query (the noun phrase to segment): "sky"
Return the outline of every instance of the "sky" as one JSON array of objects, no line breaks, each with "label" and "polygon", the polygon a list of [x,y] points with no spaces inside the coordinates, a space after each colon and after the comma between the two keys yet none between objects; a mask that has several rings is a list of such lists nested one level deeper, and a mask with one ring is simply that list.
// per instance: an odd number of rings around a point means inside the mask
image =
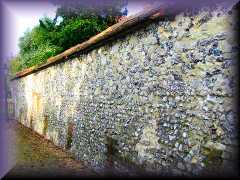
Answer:
[{"label": "sky", "polygon": [[[57,7],[52,4],[46,0],[41,0],[43,1],[7,1],[3,2],[4,8],[3,7],[5,18],[4,16],[5,23],[4,21],[3,31],[5,39],[4,40],[4,57],[9,58],[10,58],[15,55],[19,52],[18,41],[21,36],[23,36],[25,31],[29,29],[31,29],[35,26],[39,24],[39,19],[45,16],[51,17],[54,18]],[[142,10],[143,10],[144,4],[145,3],[140,3],[136,1],[133,1],[128,4],[127,9],[128,7],[128,16],[135,14]]]}]

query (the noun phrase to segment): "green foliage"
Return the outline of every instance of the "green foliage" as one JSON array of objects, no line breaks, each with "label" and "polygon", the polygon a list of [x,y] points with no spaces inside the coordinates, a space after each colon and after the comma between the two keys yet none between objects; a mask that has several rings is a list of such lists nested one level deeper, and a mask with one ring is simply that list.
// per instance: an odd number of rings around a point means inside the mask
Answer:
[{"label": "green foliage", "polygon": [[28,31],[23,35],[25,36],[21,37],[19,42],[20,52],[18,60],[20,61],[19,64],[22,65],[15,69],[17,70],[21,70],[32,66],[38,64],[45,63],[48,58],[53,56],[59,53],[63,50],[63,48],[51,42],[51,34],[55,31],[54,26],[52,20],[46,17],[41,20],[40,21],[40,25],[35,27],[32,31]]},{"label": "green foliage", "polygon": [[[35,27],[30,31],[26,32],[23,37],[21,37],[19,42],[20,52],[19,56],[12,61],[11,63],[13,67],[11,69],[12,73],[16,73],[16,72],[29,67],[46,62],[48,58],[54,56],[63,51],[71,47],[84,41],[107,28],[109,26],[115,24],[115,16],[120,14],[120,7],[118,4],[117,8],[113,8],[109,7],[104,10],[102,9],[100,10],[106,14],[103,17],[100,13],[100,11],[85,7],[79,6],[63,6],[58,8],[55,19],[45,17],[39,20],[39,25]],[[58,21],[60,16],[63,20],[59,23]]]},{"label": "green foliage", "polygon": [[78,18],[64,20],[58,29],[53,33],[51,38],[53,43],[58,45],[64,49],[66,49],[77,44],[82,42],[94,35],[102,31],[107,28],[107,24],[102,20],[99,18],[89,18],[83,19],[78,17]]},{"label": "green foliage", "polygon": [[40,44],[39,47],[34,50],[32,50],[28,52],[23,53],[21,57],[22,65],[23,63],[22,68],[27,68],[37,64],[40,64],[46,62],[48,58],[53,56],[61,52],[62,48],[58,47],[54,45],[49,44],[49,42],[46,42],[46,44]]},{"label": "green foliage", "polygon": [[14,75],[14,74],[22,69],[22,66],[21,61],[19,56],[17,56],[10,61],[9,72],[10,70],[10,75]]}]

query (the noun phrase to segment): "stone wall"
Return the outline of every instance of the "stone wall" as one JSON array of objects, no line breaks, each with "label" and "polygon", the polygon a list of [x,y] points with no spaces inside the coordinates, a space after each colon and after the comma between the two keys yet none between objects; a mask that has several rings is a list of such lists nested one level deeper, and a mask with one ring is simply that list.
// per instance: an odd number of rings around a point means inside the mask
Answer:
[{"label": "stone wall", "polygon": [[236,28],[232,12],[220,9],[203,10],[193,13],[180,13],[172,20],[159,20],[122,37],[94,49],[87,53],[78,55],[62,63],[54,65],[40,71],[12,81],[12,87],[14,91],[16,117],[18,121],[54,142],[55,144],[72,152],[77,159],[88,162],[97,170],[103,169],[107,160],[113,155],[115,163],[124,163],[149,171],[174,174],[200,174],[212,168],[233,167],[237,142],[237,123],[233,100],[236,90],[236,78],[233,69],[236,63],[237,43],[233,34]]}]

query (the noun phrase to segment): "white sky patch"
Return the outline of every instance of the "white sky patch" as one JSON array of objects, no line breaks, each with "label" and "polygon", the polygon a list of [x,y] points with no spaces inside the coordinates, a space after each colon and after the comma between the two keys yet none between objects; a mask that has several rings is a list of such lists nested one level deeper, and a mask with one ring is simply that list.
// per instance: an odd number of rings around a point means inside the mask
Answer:
[{"label": "white sky patch", "polygon": [[134,15],[134,14],[138,13],[144,9],[144,5],[146,4],[134,2],[129,2],[128,7],[127,5],[128,11],[128,16]]}]

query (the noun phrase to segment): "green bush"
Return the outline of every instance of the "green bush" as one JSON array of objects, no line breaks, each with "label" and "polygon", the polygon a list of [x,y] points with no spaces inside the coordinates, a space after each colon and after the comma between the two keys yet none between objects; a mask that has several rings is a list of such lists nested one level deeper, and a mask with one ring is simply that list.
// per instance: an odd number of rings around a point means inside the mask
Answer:
[{"label": "green bush", "polygon": [[39,64],[46,62],[48,58],[53,56],[61,52],[62,48],[58,47],[54,45],[52,45],[47,42],[46,44],[41,44],[36,50],[27,52],[22,55],[21,59],[22,63],[23,63],[22,68],[25,68],[23,69],[30,67],[34,65]]},{"label": "green bush", "polygon": [[14,75],[14,74],[22,69],[22,66],[21,61],[19,56],[17,56],[13,58],[10,62],[9,68],[10,74],[10,75]]},{"label": "green bush", "polygon": [[68,19],[67,20],[62,22],[56,30],[52,32],[51,37],[52,42],[57,45],[63,48],[64,50],[69,48],[70,47],[82,42],[86,40],[92,36],[102,31],[107,28],[107,23],[102,20],[101,19],[96,17],[97,18],[90,18],[84,19],[80,18]]},{"label": "green bush", "polygon": [[[107,27],[112,25],[116,23],[111,9],[105,12],[109,11],[108,15],[103,17],[98,12],[94,12],[94,10],[87,10],[82,8],[76,9],[72,8],[60,7],[57,12],[55,18],[53,19],[46,17],[39,20],[39,25],[34,28],[30,31],[26,32],[23,37],[21,37],[19,42],[20,52],[17,58],[13,59],[11,63],[11,72],[16,74],[16,72],[32,66],[46,62],[48,58],[54,56],[71,47],[84,41],[107,28]],[[56,22],[60,16],[62,18],[62,22],[58,23]],[[118,11],[119,8],[113,11]]]}]

